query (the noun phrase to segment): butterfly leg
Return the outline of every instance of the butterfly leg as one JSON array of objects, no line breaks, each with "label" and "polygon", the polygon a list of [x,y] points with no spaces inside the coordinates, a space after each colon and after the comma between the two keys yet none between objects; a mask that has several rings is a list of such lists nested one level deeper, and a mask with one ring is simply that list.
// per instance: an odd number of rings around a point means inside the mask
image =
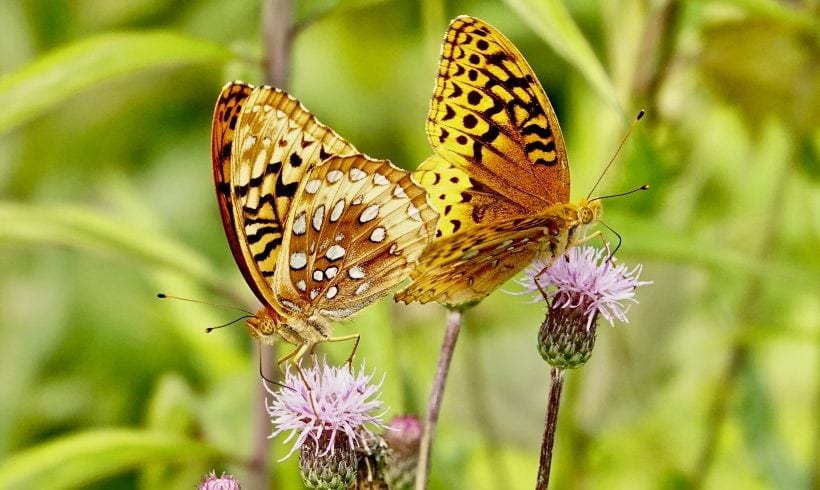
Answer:
[{"label": "butterfly leg", "polygon": [[298,374],[306,388],[308,392],[310,404],[313,411],[318,421],[321,421],[321,417],[319,416],[318,411],[315,404],[315,400],[313,395],[313,391],[312,387],[306,378],[303,371],[299,365],[295,365]]},{"label": "butterfly leg", "polygon": [[280,370],[280,371],[285,372],[282,370],[282,366],[286,361],[291,360],[295,363],[297,361],[311,348],[312,348],[312,344],[306,343],[298,346],[290,352],[279,359],[276,363]]},{"label": "butterfly leg", "polygon": [[352,350],[347,360],[348,369],[352,372],[352,362],[358,347],[360,340],[360,333],[343,336],[335,337],[330,337],[326,340],[329,342],[338,342],[350,340],[355,339],[354,345]]},{"label": "butterfly leg", "polygon": [[572,246],[576,246],[581,245],[590,241],[596,238],[601,238],[603,241],[603,233],[599,230],[597,230],[591,234],[584,237],[572,243]]},{"label": "butterfly leg", "polygon": [[[549,297],[540,282],[547,270],[553,265],[555,258],[548,262],[538,273],[533,276],[533,280],[535,284],[545,301],[548,301]],[[603,235],[599,229],[593,233],[578,240],[575,241],[570,245],[574,247],[585,243],[597,238],[603,239]],[[562,253],[560,257],[568,260],[566,253]],[[569,249],[568,247],[565,252]]]},{"label": "butterfly leg", "polygon": [[[300,345],[289,353],[284,356],[277,361],[277,364],[281,371],[283,362],[291,360],[298,374],[308,391],[311,406],[316,417],[319,418],[318,412],[316,408],[315,401],[313,395],[313,390],[304,373],[297,361],[303,357],[306,352],[312,351],[316,344],[314,343],[306,343]],[[314,364],[317,362],[314,358]]]},{"label": "butterfly leg", "polygon": [[540,282],[542,278],[546,272],[552,265],[556,259],[553,258],[549,263],[544,266],[538,273],[533,276],[533,281],[545,301],[549,301],[549,297],[546,291],[543,287]]},{"label": "butterfly leg", "polygon": [[[573,247],[574,246],[580,245],[590,241],[595,238],[600,238],[602,246],[609,251],[609,244],[605,241],[603,233],[599,230],[573,243]],[[615,234],[618,239],[618,243],[614,250],[610,251],[606,260],[606,262],[611,262],[614,256],[615,252],[620,248],[622,240],[620,235],[613,229],[606,225],[607,224],[601,223],[606,227]]]}]

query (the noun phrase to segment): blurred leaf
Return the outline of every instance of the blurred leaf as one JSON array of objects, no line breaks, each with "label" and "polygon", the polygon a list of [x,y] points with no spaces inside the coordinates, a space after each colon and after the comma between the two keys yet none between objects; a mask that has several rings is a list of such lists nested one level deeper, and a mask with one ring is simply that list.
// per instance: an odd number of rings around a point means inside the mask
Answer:
[{"label": "blurred leaf", "polygon": [[701,66],[704,76],[715,92],[738,107],[746,116],[748,123],[756,128],[771,115],[778,115],[802,131],[815,127],[820,119],[820,93],[817,89],[820,84],[820,53],[815,35],[805,33],[790,24],[763,20],[719,22],[704,28]]},{"label": "blurred leaf", "polygon": [[[138,261],[149,267],[159,268],[155,272],[171,271],[207,287],[237,303],[241,303],[205,259],[194,251],[154,230],[132,226],[123,226],[122,220],[115,217],[110,218],[92,210],[75,206],[27,205],[0,202],[0,220],[4,225],[0,230],[0,242],[7,241],[75,247],[119,256],[130,263]],[[185,342],[189,355],[198,359],[197,364],[212,378],[244,367],[245,357],[239,350],[203,334],[202,330],[190,328],[201,316],[191,312],[180,313],[180,320],[175,322],[177,332]],[[178,282],[164,276],[156,276],[156,284],[172,286],[167,291],[190,290],[190,288],[173,288]],[[214,325],[212,318],[208,318],[199,325]],[[180,311],[178,306],[165,309],[171,312]]]},{"label": "blurred leaf", "polygon": [[266,431],[271,427],[266,411],[265,404],[260,395],[264,384],[259,375],[260,366],[248,363],[244,371],[235,371],[212,382],[212,388],[201,397],[197,406],[199,430],[203,437],[219,447],[225,448],[238,457],[253,457],[250,453],[253,449],[254,431],[259,429]]},{"label": "blurred leaf", "polygon": [[788,281],[793,287],[799,284],[804,287],[817,289],[816,272],[796,264],[773,261],[762,262],[750,252],[746,253],[739,252],[728,247],[715,246],[714,242],[704,241],[688,233],[671,229],[661,223],[653,223],[646,220],[630,219],[624,215],[609,214],[607,221],[618,223],[618,233],[629,239],[629,253],[650,260],[657,259],[670,262],[704,267],[718,273],[727,272],[742,272],[764,276],[770,280]]},{"label": "blurred leaf", "polygon": [[296,22],[293,31],[297,33],[303,31],[309,26],[327,17],[341,15],[359,10],[363,10],[387,2],[387,0],[320,0],[304,1],[294,2],[293,9],[294,7]]},{"label": "blurred leaf", "polygon": [[446,24],[447,20],[446,8],[443,0],[422,0],[420,4],[422,29],[424,33],[425,51],[431,53],[437,53],[440,49],[442,30],[442,26]]},{"label": "blurred leaf", "polygon": [[820,128],[815,128],[815,131],[799,142],[798,154],[801,158],[795,159],[799,170],[803,171],[806,176],[816,182],[820,180]]},{"label": "blurred leaf", "polygon": [[45,55],[18,70],[0,78],[0,133],[46,112],[56,105],[80,91],[113,78],[129,75],[140,71],[194,64],[215,63],[229,59],[232,55],[227,49],[215,44],[169,32],[135,32],[106,34],[83,40]]},{"label": "blurred leaf", "polygon": [[147,463],[169,461],[186,461],[218,457],[220,453],[213,447],[191,440],[158,433],[124,429],[112,429],[75,434],[36,446],[6,459],[0,467],[0,488],[76,488],[104,478],[137,468]]},{"label": "blurred leaf", "polygon": [[560,0],[505,0],[520,16],[522,20],[526,23],[563,58],[577,69],[603,100],[615,107],[619,112],[623,112],[615,87],[586,39],[566,8]]},{"label": "blurred leaf", "polygon": [[[747,12],[763,18],[780,22],[787,23],[807,29],[817,29],[816,20],[809,12],[799,9],[799,2],[793,2],[793,5],[789,5],[790,2],[780,2],[772,0],[721,0],[720,3],[735,5],[742,8]],[[806,10],[810,9],[811,2],[804,2]]]},{"label": "blurred leaf", "polygon": [[[535,481],[536,462],[533,454],[515,447],[499,447],[486,443],[474,443],[466,465],[469,469],[467,474],[471,481],[465,487],[474,489],[527,488]],[[540,429],[533,426],[533,432],[537,433]]]},{"label": "blurred leaf", "polygon": [[[147,414],[147,425],[150,429],[163,432],[167,434],[178,434],[182,436],[187,433],[192,433],[195,429],[197,401],[185,379],[175,374],[167,375],[160,379],[152,396],[148,403]],[[178,466],[168,462],[147,464],[140,475],[140,488],[163,488],[165,484],[173,478],[175,470],[179,470]],[[195,478],[194,474],[189,478]]]},{"label": "blurred leaf", "polygon": [[742,397],[739,404],[740,419],[748,448],[755,460],[757,469],[761,475],[766,475],[766,479],[771,483],[773,488],[809,488],[808,484],[797,469],[792,459],[784,447],[783,440],[777,433],[773,401],[755,365],[746,362],[742,374]]},{"label": "blurred leaf", "polygon": [[0,220],[4,225],[0,230],[0,241],[14,241],[26,243],[62,245],[101,251],[121,256],[129,260],[139,260],[148,265],[157,266],[176,271],[219,289],[220,278],[204,258],[193,251],[153,230],[136,229],[132,226],[125,226],[115,217],[107,217],[95,211],[75,206],[37,205],[21,205],[7,202],[0,204]]},{"label": "blurred leaf", "polygon": [[183,434],[193,428],[196,417],[197,400],[185,379],[176,374],[170,374],[160,379],[152,396],[148,403],[147,412],[147,425],[153,429],[170,433]]}]

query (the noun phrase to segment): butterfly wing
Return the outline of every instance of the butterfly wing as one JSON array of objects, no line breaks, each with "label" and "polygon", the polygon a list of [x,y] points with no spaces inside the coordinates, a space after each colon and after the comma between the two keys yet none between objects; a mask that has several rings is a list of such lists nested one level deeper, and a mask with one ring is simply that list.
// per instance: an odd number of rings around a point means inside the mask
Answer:
[{"label": "butterfly wing", "polygon": [[512,216],[520,216],[525,213],[520,206],[504,198],[474,179],[463,169],[446,160],[436,153],[422,163],[414,173],[414,177],[424,188],[429,190],[431,202],[440,215],[437,227],[437,237],[444,237],[480,223],[492,222],[507,219]]},{"label": "butterfly wing", "polygon": [[215,108],[212,130],[212,148],[213,168],[219,205],[227,238],[236,261],[248,284],[263,304],[272,304],[273,298],[270,282],[275,273],[277,254],[282,243],[283,229],[288,210],[304,173],[309,166],[317,164],[332,155],[358,153],[354,147],[308,112],[297,100],[282,90],[267,86],[256,87],[240,82],[231,82],[223,88]]},{"label": "butterfly wing", "polygon": [[344,319],[381,297],[403,280],[433,237],[437,215],[427,202],[425,190],[413,182],[409,173],[383,160],[373,160],[361,154],[342,157],[331,157],[323,165],[312,168],[305,177],[293,202],[285,232],[283,249],[278,259],[277,274],[274,279],[274,293],[281,305],[290,310],[308,316],[315,313],[330,319]]},{"label": "butterfly wing", "polygon": [[411,274],[412,283],[395,295],[396,300],[409,304],[414,301],[425,303],[433,301],[449,305],[456,305],[481,300],[531,262],[538,253],[550,253],[553,257],[564,250],[568,230],[575,224],[567,219],[562,205],[558,205],[537,216],[513,218],[497,222],[474,226],[452,235],[444,240],[436,240],[426,250]]},{"label": "butterfly wing", "polygon": [[[461,15],[452,21],[443,43],[438,75],[427,123],[428,139],[439,158],[430,159],[419,171],[434,175],[419,176],[432,196],[446,195],[451,202],[441,208],[434,196],[433,204],[440,213],[440,230],[443,235],[504,215],[508,217],[536,213],[553,204],[567,202],[569,197],[569,171],[563,137],[554,111],[533,71],[517,48],[499,31],[479,19]],[[451,183],[450,174],[454,168],[464,172],[470,187]]]}]

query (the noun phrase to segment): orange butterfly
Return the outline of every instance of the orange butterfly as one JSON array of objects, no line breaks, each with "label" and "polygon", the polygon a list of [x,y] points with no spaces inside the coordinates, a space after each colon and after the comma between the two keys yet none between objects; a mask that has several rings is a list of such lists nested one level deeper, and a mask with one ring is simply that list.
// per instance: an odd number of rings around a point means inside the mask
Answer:
[{"label": "orange butterfly", "polygon": [[426,248],[418,265],[411,273],[412,283],[396,294],[396,300],[407,303],[436,301],[450,306],[481,300],[528,264],[540,253],[556,258],[581,241],[583,228],[599,219],[601,211],[600,201],[583,199],[577,203],[568,203],[570,177],[564,141],[555,112],[534,73],[522,55],[506,37],[487,23],[469,16],[460,16],[452,21],[444,40],[436,85],[427,122],[427,135],[435,154],[423,163],[414,175],[430,194],[433,205],[440,214],[437,226],[437,239]]}]

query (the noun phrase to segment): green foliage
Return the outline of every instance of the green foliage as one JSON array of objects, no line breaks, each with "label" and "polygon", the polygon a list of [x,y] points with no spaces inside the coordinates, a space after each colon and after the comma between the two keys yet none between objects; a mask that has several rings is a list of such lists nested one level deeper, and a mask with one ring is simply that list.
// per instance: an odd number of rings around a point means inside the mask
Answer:
[{"label": "green foliage", "polygon": [[573,66],[597,92],[602,99],[613,104],[614,108],[619,109],[617,92],[610,78],[606,73],[598,58],[576,23],[565,5],[559,0],[540,1],[536,0],[506,0],[513,10],[555,51],[563,58],[566,63]]},{"label": "green foliage", "polygon": [[87,88],[102,84],[111,79],[153,70],[167,69],[175,66],[195,64],[212,64],[228,61],[230,52],[221,46],[169,32],[156,32],[120,33],[116,32],[82,40],[43,56],[22,68],[0,79],[0,106],[4,108],[0,117],[0,132],[45,113],[61,102]]},{"label": "green foliage", "polygon": [[179,462],[207,458],[216,458],[219,454],[217,450],[199,442],[155,432],[127,430],[101,430],[83,433],[78,433],[45,443],[33,449],[19,453],[5,460],[0,469],[0,485],[4,488],[63,488],[87,485],[107,476],[137,469],[146,464],[161,462]]},{"label": "green foliage", "polygon": [[[553,470],[556,488],[809,488],[817,485],[817,447],[820,243],[820,110],[817,2],[731,1],[599,1],[411,2],[314,0],[296,3],[288,89],[322,120],[368,153],[413,168],[430,153],[423,125],[447,20],[458,14],[476,15],[501,28],[529,59],[556,107],[569,148],[574,197],[586,196],[638,108],[649,110],[595,195],[620,192],[649,182],[650,191],[606,201],[604,221],[622,235],[621,261],[645,264],[642,278],[655,283],[639,291],[628,325],[601,329],[590,363],[567,377]],[[214,198],[210,162],[210,116],[220,86],[233,78],[264,83],[264,50],[260,2],[138,2],[7,2],[0,6],[0,382],[0,488],[191,488],[211,469],[232,471],[243,483],[252,481],[253,447],[271,431],[261,412],[258,354],[241,326],[203,333],[242,314],[215,307],[155,299],[158,291],[254,309],[256,305],[229,255]],[[432,468],[431,488],[527,488],[535,479],[549,373],[535,346],[543,308],[499,291],[467,313],[446,393]],[[385,299],[336,331],[363,333],[359,353],[369,369],[386,373],[384,396],[392,414],[423,411],[443,331],[444,310],[436,305],[400,307]],[[274,462],[286,452],[280,437],[272,441],[271,465],[277,488],[301,488],[296,461]],[[349,344],[323,347],[334,362],[347,358]]]}]

